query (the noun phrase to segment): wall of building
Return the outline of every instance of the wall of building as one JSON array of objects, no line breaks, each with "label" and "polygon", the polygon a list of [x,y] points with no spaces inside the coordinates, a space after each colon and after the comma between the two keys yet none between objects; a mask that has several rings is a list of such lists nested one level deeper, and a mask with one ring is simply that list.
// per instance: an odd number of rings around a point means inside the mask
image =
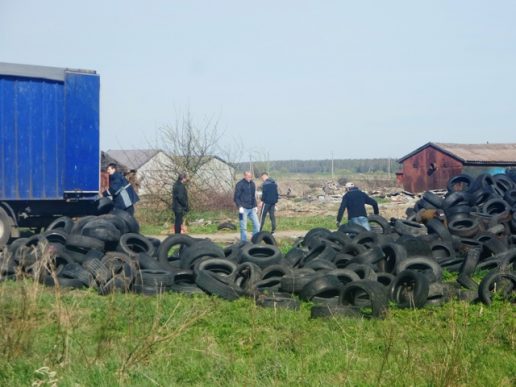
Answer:
[{"label": "wall of building", "polygon": [[415,193],[435,189],[442,189],[446,188],[448,180],[452,177],[462,173],[463,166],[461,162],[432,147],[428,147],[403,161],[402,172],[403,170],[403,186],[404,190]]}]

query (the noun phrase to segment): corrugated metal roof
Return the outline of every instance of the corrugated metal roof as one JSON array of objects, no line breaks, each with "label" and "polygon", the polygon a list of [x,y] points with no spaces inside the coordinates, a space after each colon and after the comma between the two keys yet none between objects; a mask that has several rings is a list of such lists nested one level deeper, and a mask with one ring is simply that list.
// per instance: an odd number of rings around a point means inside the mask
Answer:
[{"label": "corrugated metal roof", "polygon": [[96,74],[96,71],[92,70],[73,69],[45,66],[18,64],[0,62],[0,74],[7,76],[28,77],[32,78],[45,79],[63,82],[64,81],[66,72],[74,72],[90,74]]},{"label": "corrugated metal roof", "polygon": [[403,157],[398,160],[400,163],[417,153],[430,146],[435,148],[464,163],[465,165],[472,164],[515,165],[516,163],[516,144],[512,143],[504,144],[466,144],[444,143],[435,143],[429,142]]},{"label": "corrugated metal roof", "polygon": [[105,151],[109,156],[114,159],[119,163],[124,165],[130,170],[137,170],[151,159],[157,154],[162,151],[158,149],[136,149],[134,150],[111,150]]}]

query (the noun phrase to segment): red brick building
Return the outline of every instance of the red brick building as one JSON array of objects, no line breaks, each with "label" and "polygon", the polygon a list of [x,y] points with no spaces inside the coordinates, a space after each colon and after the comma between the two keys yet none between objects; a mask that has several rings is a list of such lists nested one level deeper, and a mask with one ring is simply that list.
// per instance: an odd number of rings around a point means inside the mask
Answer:
[{"label": "red brick building", "polygon": [[452,177],[464,172],[475,175],[497,167],[500,168],[516,167],[516,144],[460,144],[438,143],[429,142],[398,160],[402,165],[402,170],[397,173],[398,182],[403,186],[404,190],[415,193],[433,189],[441,189],[446,188],[448,180]]}]

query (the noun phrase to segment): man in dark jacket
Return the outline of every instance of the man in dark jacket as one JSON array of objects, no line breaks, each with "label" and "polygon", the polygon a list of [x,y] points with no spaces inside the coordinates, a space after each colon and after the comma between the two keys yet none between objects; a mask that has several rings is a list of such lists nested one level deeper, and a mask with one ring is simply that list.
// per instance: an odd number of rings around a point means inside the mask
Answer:
[{"label": "man in dark jacket", "polygon": [[176,234],[180,234],[183,221],[184,214],[189,210],[188,202],[188,198],[187,191],[185,185],[188,179],[187,174],[183,173],[180,173],[176,182],[173,187],[173,200],[172,209],[174,213],[175,217],[174,230]]},{"label": "man in dark jacket", "polygon": [[253,225],[253,229],[252,233],[253,235],[259,232],[260,226],[257,215],[256,188],[255,184],[252,180],[252,176],[251,172],[248,171],[244,172],[244,178],[236,184],[234,195],[234,200],[239,212],[240,231],[241,241],[247,241],[247,217],[251,219]]},{"label": "man in dark jacket", "polygon": [[117,164],[111,163],[107,166],[106,170],[109,175],[109,187],[104,194],[112,199],[114,203],[114,207],[127,211],[129,214],[134,215],[134,204],[139,201],[139,198],[131,184],[127,180],[120,172],[117,172]]},{"label": "man in dark jacket", "polygon": [[266,219],[267,214],[271,215],[270,216],[271,222],[271,233],[274,233],[276,229],[275,208],[275,205],[278,201],[278,188],[276,183],[273,179],[268,176],[268,173],[264,172],[261,176],[263,183],[261,200],[262,204],[261,208],[260,225],[260,231],[262,231],[264,223]]},{"label": "man in dark jacket", "polygon": [[377,202],[359,189],[352,183],[348,182],[345,186],[347,191],[342,200],[337,217],[337,227],[339,227],[345,210],[348,209],[348,222],[358,224],[370,232],[370,226],[368,222],[367,215],[365,208],[365,204],[371,205],[373,208],[374,214],[379,214],[379,210]]}]

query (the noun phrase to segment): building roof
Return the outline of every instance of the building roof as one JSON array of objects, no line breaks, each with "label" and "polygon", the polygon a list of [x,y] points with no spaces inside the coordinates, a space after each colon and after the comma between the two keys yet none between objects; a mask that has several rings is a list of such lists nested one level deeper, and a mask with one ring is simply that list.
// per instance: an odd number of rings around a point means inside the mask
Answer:
[{"label": "building roof", "polygon": [[401,163],[412,156],[429,147],[432,147],[456,159],[466,165],[475,165],[479,164],[494,165],[516,165],[516,144],[512,143],[504,144],[465,144],[443,143],[437,143],[429,142],[403,157],[397,161]]},{"label": "building roof", "polygon": [[113,159],[118,163],[126,166],[128,170],[138,170],[146,163],[150,160],[157,154],[162,151],[158,149],[135,149],[133,150],[107,150],[106,153]]}]

